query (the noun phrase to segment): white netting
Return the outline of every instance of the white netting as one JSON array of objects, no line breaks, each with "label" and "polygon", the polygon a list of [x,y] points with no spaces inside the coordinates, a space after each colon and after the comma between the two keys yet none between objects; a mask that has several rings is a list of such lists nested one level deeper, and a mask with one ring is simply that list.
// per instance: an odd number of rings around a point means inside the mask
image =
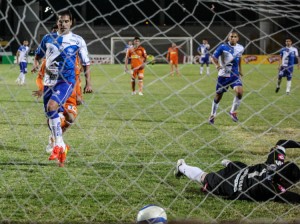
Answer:
[{"label": "white netting", "polygon": [[[198,186],[186,179],[178,180],[174,178],[173,172],[177,159],[184,158],[189,164],[199,166],[206,171],[216,171],[221,168],[220,161],[224,159],[238,160],[248,164],[264,162],[269,149],[280,139],[292,139],[300,141],[300,106],[299,101],[300,87],[299,70],[295,67],[290,96],[285,94],[285,79],[279,93],[275,94],[279,51],[287,37],[291,38],[295,47],[299,46],[300,27],[299,18],[300,1],[261,1],[133,0],[129,1],[107,0],[69,0],[65,1],[35,0],[0,0],[0,35],[1,39],[0,102],[1,123],[0,141],[1,161],[0,166],[1,196],[0,219],[7,222],[118,223],[133,223],[139,209],[148,204],[156,204],[166,209],[169,220],[198,220],[206,222],[217,222],[228,220],[251,223],[258,220],[273,223],[300,219],[299,206],[288,203],[231,201],[208,194],[201,193]],[[94,94],[84,96],[85,103],[80,108],[76,123],[63,137],[71,146],[66,167],[60,169],[48,161],[44,149],[47,144],[49,134],[44,116],[42,103],[31,96],[35,87],[35,75],[27,74],[25,87],[16,86],[15,80],[19,72],[18,66],[11,64],[18,47],[24,39],[29,39],[32,50],[36,48],[44,34],[48,33],[55,22],[55,13],[65,9],[71,10],[76,20],[72,31],[82,36],[86,40],[92,63],[92,81]],[[182,46],[179,56],[193,62],[192,57],[197,55],[197,48],[204,38],[209,41],[211,54],[232,29],[240,34],[240,42],[245,48],[243,63],[244,96],[239,111],[239,123],[233,123],[228,113],[232,104],[233,90],[226,93],[221,101],[215,126],[207,124],[214,95],[217,72],[214,66],[210,66],[210,76],[199,75],[199,64],[178,64],[182,77],[170,77],[170,69],[168,64],[146,65],[144,96],[131,96],[130,77],[124,73],[123,51],[128,40],[136,36],[141,37],[142,43],[148,52],[163,60],[172,41]],[[300,165],[300,149],[288,149],[287,159]],[[291,190],[300,193],[298,184]]]}]

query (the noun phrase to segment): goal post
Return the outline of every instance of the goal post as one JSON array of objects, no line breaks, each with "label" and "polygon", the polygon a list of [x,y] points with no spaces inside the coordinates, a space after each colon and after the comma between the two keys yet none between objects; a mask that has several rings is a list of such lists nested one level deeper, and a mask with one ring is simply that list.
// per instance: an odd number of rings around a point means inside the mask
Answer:
[{"label": "goal post", "polygon": [[[154,55],[156,63],[167,63],[166,58],[167,52],[172,43],[176,43],[177,46],[179,46],[179,63],[191,63],[193,56],[193,37],[141,37],[141,45],[145,48],[148,55]],[[133,40],[134,37],[111,37],[111,64],[118,64],[124,62],[125,54],[125,47],[129,40]]]}]

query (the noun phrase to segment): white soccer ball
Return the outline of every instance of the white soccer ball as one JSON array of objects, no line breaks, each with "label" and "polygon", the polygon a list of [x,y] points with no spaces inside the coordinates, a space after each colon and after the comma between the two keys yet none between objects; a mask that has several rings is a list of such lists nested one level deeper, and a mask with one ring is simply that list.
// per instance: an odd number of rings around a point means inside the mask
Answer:
[{"label": "white soccer ball", "polygon": [[164,209],[156,205],[155,205],[152,204],[144,206],[138,213],[137,218],[137,224],[162,224],[167,223],[167,217],[166,213]]}]

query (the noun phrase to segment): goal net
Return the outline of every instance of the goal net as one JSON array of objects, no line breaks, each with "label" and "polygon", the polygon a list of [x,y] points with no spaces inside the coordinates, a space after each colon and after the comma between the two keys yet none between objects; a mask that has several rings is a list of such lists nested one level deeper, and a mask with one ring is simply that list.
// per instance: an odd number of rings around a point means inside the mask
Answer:
[{"label": "goal net", "polygon": [[[132,0],[128,1],[110,0],[70,0],[62,1],[40,0],[0,0],[0,93],[0,149],[1,153],[0,172],[0,221],[12,223],[135,223],[138,211],[147,204],[154,204],[164,208],[170,223],[214,223],[237,222],[291,223],[299,221],[299,203],[278,203],[271,200],[229,200],[211,193],[202,193],[199,184],[186,178],[177,179],[173,176],[177,159],[184,159],[188,165],[199,167],[206,172],[215,172],[223,168],[221,161],[226,159],[252,165],[265,162],[270,149],[281,139],[300,141],[300,70],[295,63],[290,90],[287,95],[287,78],[283,78],[278,88],[278,71],[281,49],[286,46],[286,38],[290,39],[294,47],[299,49],[300,26],[299,19],[300,1],[254,1],[234,0],[226,1],[176,0]],[[56,163],[48,160],[49,155],[45,151],[50,133],[46,120],[42,100],[31,95],[37,90],[35,74],[31,74],[33,54],[43,36],[48,33],[56,22],[56,13],[69,9],[74,17],[72,32],[81,36],[86,41],[91,63],[91,75],[93,94],[83,94],[83,104],[78,107],[78,115],[74,123],[63,135],[64,140],[71,148],[67,155],[67,161],[64,168],[58,167]],[[212,63],[200,65],[198,48],[205,38],[210,46],[208,50],[211,56],[219,45],[227,42],[229,32],[235,30],[239,35],[239,42],[245,49],[241,60],[242,66],[243,97],[237,110],[238,122],[234,122],[229,114],[236,93],[230,87],[220,102],[213,126],[209,121],[216,88],[217,70]],[[143,96],[132,95],[131,76],[124,72],[125,45],[136,36],[141,37],[141,43],[148,53],[154,56],[156,63],[145,65]],[[20,86],[15,82],[20,72],[15,55],[24,40],[29,40],[28,71],[25,84]],[[171,76],[171,68],[165,58],[171,43],[179,45],[179,74]],[[288,148],[286,152],[286,159],[300,166],[300,148]],[[285,190],[300,195],[299,183]],[[257,177],[264,175],[265,170],[251,175]],[[86,78],[81,73],[82,89]]]},{"label": "goal net", "polygon": [[[178,63],[190,63],[193,56],[193,42],[192,37],[140,37],[142,41],[141,44],[147,51],[147,55],[153,55],[155,59],[155,63],[168,63],[166,56],[168,52],[168,48],[174,43],[179,47],[179,53],[180,57],[178,59]],[[128,41],[133,41],[133,37],[111,37],[111,52],[112,64],[117,63],[124,63],[124,56],[126,53],[126,49],[125,47]]]}]

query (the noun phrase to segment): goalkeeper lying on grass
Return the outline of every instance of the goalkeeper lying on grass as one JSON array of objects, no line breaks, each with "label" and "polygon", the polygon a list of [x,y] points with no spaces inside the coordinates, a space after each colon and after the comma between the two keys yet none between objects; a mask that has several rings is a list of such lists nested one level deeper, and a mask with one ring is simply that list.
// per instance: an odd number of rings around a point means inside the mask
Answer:
[{"label": "goalkeeper lying on grass", "polygon": [[228,199],[235,199],[255,201],[262,201],[273,200],[278,202],[295,203],[300,203],[300,195],[288,190],[300,180],[300,169],[294,162],[284,162],[286,148],[300,148],[300,142],[289,140],[279,140],[276,144],[276,146],[271,149],[266,162],[264,163],[249,166],[241,162],[232,162],[229,160],[223,160],[222,165],[226,167],[216,172],[207,173],[200,169],[200,168],[187,165],[183,159],[179,159],[174,173],[176,177],[186,176],[186,177],[203,185],[202,190],[205,192],[225,197]]}]

